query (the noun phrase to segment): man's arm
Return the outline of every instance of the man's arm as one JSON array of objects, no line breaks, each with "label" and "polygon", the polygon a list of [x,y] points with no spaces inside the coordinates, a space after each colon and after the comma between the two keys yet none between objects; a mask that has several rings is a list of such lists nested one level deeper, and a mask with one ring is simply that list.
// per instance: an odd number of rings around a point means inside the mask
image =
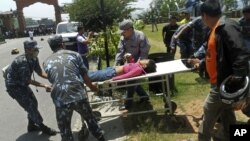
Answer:
[{"label": "man's arm", "polygon": [[125,55],[125,50],[123,44],[122,45],[122,40],[120,40],[118,45],[117,52],[115,58],[115,64],[113,65],[117,66],[120,65],[120,64],[123,59],[124,53]]},{"label": "man's arm", "polygon": [[39,76],[45,79],[49,78],[48,77],[47,73],[43,71],[37,75],[39,75]]},{"label": "man's arm", "polygon": [[30,80],[29,84],[31,84],[38,87],[44,87],[48,93],[49,92],[51,91],[51,86],[50,86],[46,84],[41,83],[35,80]]},{"label": "man's arm", "polygon": [[191,28],[189,26],[185,25],[181,30],[177,32],[177,34],[173,36],[175,40],[179,39],[182,35],[191,30]]},{"label": "man's arm", "polygon": [[38,58],[35,60],[37,60],[35,65],[34,70],[39,76],[45,79],[49,78],[48,77],[47,73],[46,73],[42,70],[40,65],[39,62]]},{"label": "man's arm", "polygon": [[165,41],[166,43],[165,38],[166,34],[167,30],[166,32],[167,26],[165,25],[162,30],[162,35],[163,41],[166,45]]},{"label": "man's arm", "polygon": [[89,78],[87,74],[83,74],[83,79],[85,83],[91,90],[92,91],[97,92],[98,90],[97,86],[92,84],[92,82],[90,78]]},{"label": "man's arm", "polygon": [[148,57],[149,51],[151,46],[150,45],[148,39],[145,35],[142,36],[144,36],[142,40],[140,41],[139,46],[139,58],[142,59],[147,59]]},{"label": "man's arm", "polygon": [[82,36],[78,36],[77,38],[78,42],[80,42],[84,44],[88,44],[91,43],[91,39],[93,34],[93,32],[89,32],[88,35],[88,37],[83,38]]}]

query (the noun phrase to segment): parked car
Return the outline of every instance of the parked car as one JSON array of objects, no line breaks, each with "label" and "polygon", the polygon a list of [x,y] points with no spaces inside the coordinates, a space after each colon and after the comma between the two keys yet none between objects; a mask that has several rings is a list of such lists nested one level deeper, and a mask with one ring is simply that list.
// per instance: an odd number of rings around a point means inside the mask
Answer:
[{"label": "parked car", "polygon": [[62,35],[64,44],[65,44],[66,49],[70,50],[78,52],[76,51],[78,51],[76,41],[76,37],[78,33],[77,30],[77,28],[80,23],[78,22],[61,22],[57,24],[56,30],[56,34],[58,34]]}]

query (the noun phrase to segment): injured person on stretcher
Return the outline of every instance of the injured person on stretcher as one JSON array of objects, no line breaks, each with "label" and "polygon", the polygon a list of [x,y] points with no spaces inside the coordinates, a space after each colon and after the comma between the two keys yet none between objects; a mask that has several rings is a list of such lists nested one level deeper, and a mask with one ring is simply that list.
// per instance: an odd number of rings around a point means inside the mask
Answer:
[{"label": "injured person on stretcher", "polygon": [[[156,72],[156,65],[154,60],[148,59],[142,59],[144,60],[139,60],[135,63],[128,63],[122,66],[119,66],[109,67],[105,69],[96,71],[88,72],[88,75],[92,82],[97,82],[104,81],[104,83],[109,83],[112,81],[124,79],[134,77],[139,76],[143,74],[147,74],[149,73]],[[122,110],[129,109],[131,106],[133,100],[131,99],[133,95],[130,95],[132,94],[128,92],[128,89],[133,89],[133,87],[127,87],[127,94],[124,106],[120,106],[120,108],[118,109]],[[138,95],[141,97],[141,102],[150,100],[149,99],[147,94],[142,95]],[[132,83],[136,81],[131,82]]]},{"label": "injured person on stretcher", "polygon": [[140,60],[135,63],[128,63],[122,66],[106,67],[108,68],[100,70],[94,71],[89,71],[88,74],[92,82],[96,82],[105,81],[107,82],[112,81],[124,79],[133,77],[138,76],[149,73],[156,72],[156,65],[154,60],[148,59],[142,59],[144,60]]}]

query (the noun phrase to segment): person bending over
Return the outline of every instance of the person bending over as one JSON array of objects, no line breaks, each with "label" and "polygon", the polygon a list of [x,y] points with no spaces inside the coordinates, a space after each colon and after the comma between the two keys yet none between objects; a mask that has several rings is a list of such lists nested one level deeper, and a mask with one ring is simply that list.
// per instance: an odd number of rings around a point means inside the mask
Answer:
[{"label": "person bending over", "polygon": [[55,35],[47,39],[51,49],[54,53],[45,60],[43,64],[44,69],[47,73],[49,82],[51,82],[53,87],[51,92],[51,96],[55,105],[56,111],[56,115],[58,126],[60,130],[62,141],[74,141],[73,136],[71,129],[71,122],[73,111],[77,112],[81,115],[82,121],[82,127],[85,127],[85,123],[83,121],[85,120],[89,129],[94,137],[99,141],[105,141],[104,132],[101,128],[96,119],[93,113],[88,100],[87,93],[84,87],[84,83],[93,91],[99,91],[95,85],[94,86],[87,75],[87,69],[79,53],[67,50],[64,50],[63,39],[61,35]]}]

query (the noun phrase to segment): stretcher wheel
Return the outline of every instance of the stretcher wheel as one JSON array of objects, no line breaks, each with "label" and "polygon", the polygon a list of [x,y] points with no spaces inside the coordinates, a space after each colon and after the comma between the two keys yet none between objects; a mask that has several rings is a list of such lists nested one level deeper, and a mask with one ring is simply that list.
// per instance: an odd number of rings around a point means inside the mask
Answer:
[{"label": "stretcher wheel", "polygon": [[[173,101],[171,101],[171,103],[173,114],[175,112],[177,108],[177,104]],[[164,107],[167,108],[169,108],[168,103],[165,103]]]},{"label": "stretcher wheel", "polygon": [[93,115],[96,117],[97,121],[100,121],[101,120],[101,116],[102,116],[100,112],[98,111],[93,111]]}]

